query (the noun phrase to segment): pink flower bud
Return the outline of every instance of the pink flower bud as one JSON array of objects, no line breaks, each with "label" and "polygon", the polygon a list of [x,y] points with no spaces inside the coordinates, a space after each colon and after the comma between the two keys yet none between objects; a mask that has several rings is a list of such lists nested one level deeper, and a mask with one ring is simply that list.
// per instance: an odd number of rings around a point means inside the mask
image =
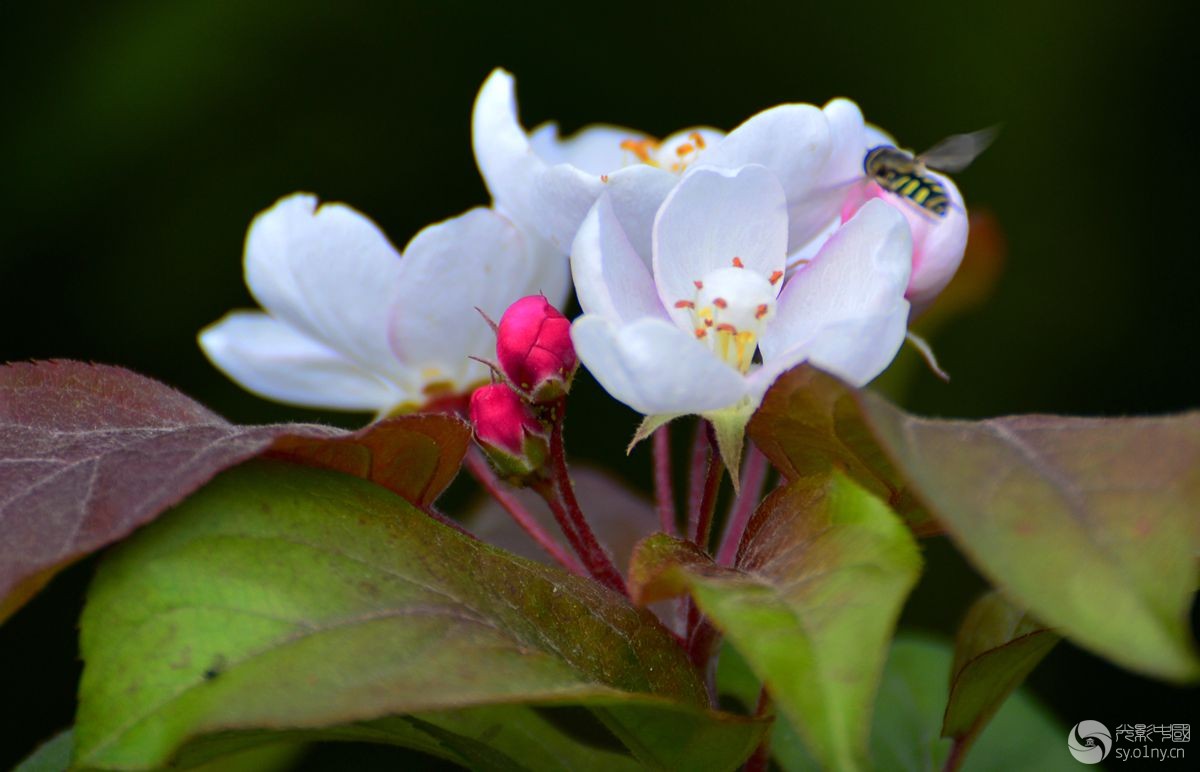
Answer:
[{"label": "pink flower bud", "polygon": [[516,387],[529,395],[534,403],[544,403],[561,396],[569,390],[571,380],[578,366],[578,361],[570,336],[570,322],[541,295],[524,297],[510,305],[499,322],[497,334],[497,355],[501,368]]},{"label": "pink flower bud", "polygon": [[469,413],[477,441],[503,477],[525,477],[540,469],[544,464],[548,451],[545,429],[528,404],[505,383],[484,386],[475,390],[470,399]]}]

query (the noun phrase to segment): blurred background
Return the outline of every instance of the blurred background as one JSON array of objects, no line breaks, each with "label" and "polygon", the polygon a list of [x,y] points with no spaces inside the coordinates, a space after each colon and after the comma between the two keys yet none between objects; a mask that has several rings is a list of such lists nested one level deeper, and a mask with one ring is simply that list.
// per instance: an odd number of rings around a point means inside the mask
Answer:
[{"label": "blurred background", "polygon": [[[913,366],[886,385],[905,406],[920,413],[969,417],[1033,411],[1117,415],[1178,411],[1200,403],[1198,260],[1190,214],[1198,202],[1187,147],[1193,136],[1194,24],[1186,4],[1097,2],[960,4],[863,1],[852,4],[798,2],[650,4],[317,2],[313,0],[116,0],[100,4],[6,3],[0,33],[0,361],[63,357],[119,364],[170,383],[234,421],[322,420],[356,426],[364,417],[325,415],[266,403],[242,391],[209,366],[195,343],[196,332],[231,308],[254,305],[241,280],[241,241],[253,215],[296,189],[350,203],[375,219],[399,246],[421,227],[487,201],[469,146],[469,114],[476,89],[495,65],[514,71],[525,125],[556,119],[566,132],[597,121],[633,126],[660,136],[696,123],[727,129],[774,103],[850,97],[903,144],[920,150],[948,134],[1003,123],[1001,138],[957,180],[971,207],[992,212],[1007,244],[1004,270],[987,301],[939,325],[933,340],[950,385]],[[0,632],[0,769],[71,721],[78,666],[74,626],[93,565],[87,561],[65,573]],[[1066,727],[1080,720],[1154,723],[1191,721],[1199,694],[1133,676],[1064,643],[1036,671],[1029,686]],[[569,440],[575,455],[610,466],[636,487],[650,488],[644,449],[627,460],[622,451],[638,419],[582,376]],[[908,628],[950,634],[982,583],[947,543],[925,541],[930,568],[902,623]]]}]

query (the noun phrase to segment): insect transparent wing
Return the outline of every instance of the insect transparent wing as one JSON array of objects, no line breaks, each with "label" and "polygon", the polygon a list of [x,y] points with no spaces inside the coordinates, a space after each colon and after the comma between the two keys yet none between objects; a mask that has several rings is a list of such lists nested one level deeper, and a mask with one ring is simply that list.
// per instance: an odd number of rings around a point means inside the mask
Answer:
[{"label": "insect transparent wing", "polygon": [[972,133],[952,135],[941,141],[924,153],[916,158],[927,167],[953,173],[964,169],[991,144],[998,132],[998,126],[993,126]]}]

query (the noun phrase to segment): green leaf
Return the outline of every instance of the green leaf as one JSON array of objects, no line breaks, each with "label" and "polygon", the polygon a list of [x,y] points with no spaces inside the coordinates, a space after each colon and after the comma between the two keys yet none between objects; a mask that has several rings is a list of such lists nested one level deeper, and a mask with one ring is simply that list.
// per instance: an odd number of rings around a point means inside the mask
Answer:
[{"label": "green leaf", "polygon": [[[730,769],[754,748],[764,724],[708,711],[705,690],[676,642],[651,614],[592,582],[511,556],[441,525],[378,486],[345,475],[270,461],[258,461],[230,470],[107,556],[96,575],[81,622],[81,649],[85,664],[78,715],[76,761],[86,766],[139,769],[166,764],[197,737],[252,731],[261,742],[277,731],[313,737],[371,734],[374,739],[434,750],[435,744],[473,765],[485,753],[500,767],[542,758],[548,730],[526,735],[505,725],[506,706],[513,706],[515,725],[532,722],[529,706],[586,706],[641,762],[654,767]],[[574,743],[577,758],[588,746]]]},{"label": "green leaf", "polygon": [[[935,772],[942,770],[952,751],[952,741],[938,736],[946,699],[952,654],[949,645],[930,637],[901,633],[893,643],[877,697],[870,741],[872,768],[894,772]],[[1066,731],[1029,695],[1018,689],[1004,704],[981,735],[962,769],[966,772],[1058,772],[1072,772],[1080,768],[1066,748]],[[806,750],[795,731],[784,720],[777,723],[771,739],[772,757],[785,772],[817,772],[821,768]]]},{"label": "green leaf", "polygon": [[1200,539],[1200,412],[1154,418],[1095,419],[1047,416],[1010,417],[976,422],[925,419],[910,416],[872,394],[855,390],[805,365],[784,375],[773,386],[749,428],[753,439],[789,479],[833,463],[869,489],[885,496],[919,534],[931,529],[921,512],[934,517],[976,567],[1002,592],[1060,633],[1122,665],[1163,679],[1184,682],[1200,679],[1200,661],[1187,619],[1197,582]]},{"label": "green leaf", "polygon": [[797,480],[768,497],[751,522],[738,569],[717,568],[690,545],[658,533],[638,547],[631,572],[631,591],[645,603],[689,588],[699,606],[745,658],[758,677],[766,682],[778,708],[796,725],[815,756],[828,768],[851,769],[863,767],[872,703],[895,620],[920,571],[920,556],[911,534],[883,503],[842,474]]},{"label": "green leaf", "polygon": [[69,767],[74,741],[74,736],[71,728],[60,732],[45,742],[15,767],[13,772],[65,772]]},{"label": "green leaf", "polygon": [[[306,749],[305,745],[292,742],[276,742],[261,745],[245,750],[236,750],[226,755],[222,755],[217,762],[184,765],[184,768],[197,772],[272,772],[291,768]],[[74,728],[64,730],[46,742],[14,768],[13,772],[87,772],[70,764],[74,748]]]},{"label": "green leaf", "polygon": [[941,735],[955,739],[957,758],[962,758],[977,736],[1008,696],[1059,641],[1060,637],[1014,606],[996,591],[982,597],[971,606],[959,630],[956,642],[950,692]]}]

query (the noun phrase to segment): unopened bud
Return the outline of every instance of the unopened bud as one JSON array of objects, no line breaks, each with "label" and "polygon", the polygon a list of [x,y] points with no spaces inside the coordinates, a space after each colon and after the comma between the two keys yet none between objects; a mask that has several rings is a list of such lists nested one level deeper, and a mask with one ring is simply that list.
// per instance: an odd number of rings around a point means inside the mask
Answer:
[{"label": "unopened bud", "polygon": [[515,386],[530,396],[531,401],[538,404],[548,402],[565,394],[578,367],[578,361],[570,336],[570,322],[541,295],[533,295],[517,300],[506,310],[499,323],[497,333],[497,357],[505,374]]},{"label": "unopened bud", "polygon": [[548,448],[545,428],[524,400],[506,384],[500,383],[479,387],[471,396],[469,412],[476,439],[501,475],[508,478],[524,478],[541,469],[548,454]]}]

